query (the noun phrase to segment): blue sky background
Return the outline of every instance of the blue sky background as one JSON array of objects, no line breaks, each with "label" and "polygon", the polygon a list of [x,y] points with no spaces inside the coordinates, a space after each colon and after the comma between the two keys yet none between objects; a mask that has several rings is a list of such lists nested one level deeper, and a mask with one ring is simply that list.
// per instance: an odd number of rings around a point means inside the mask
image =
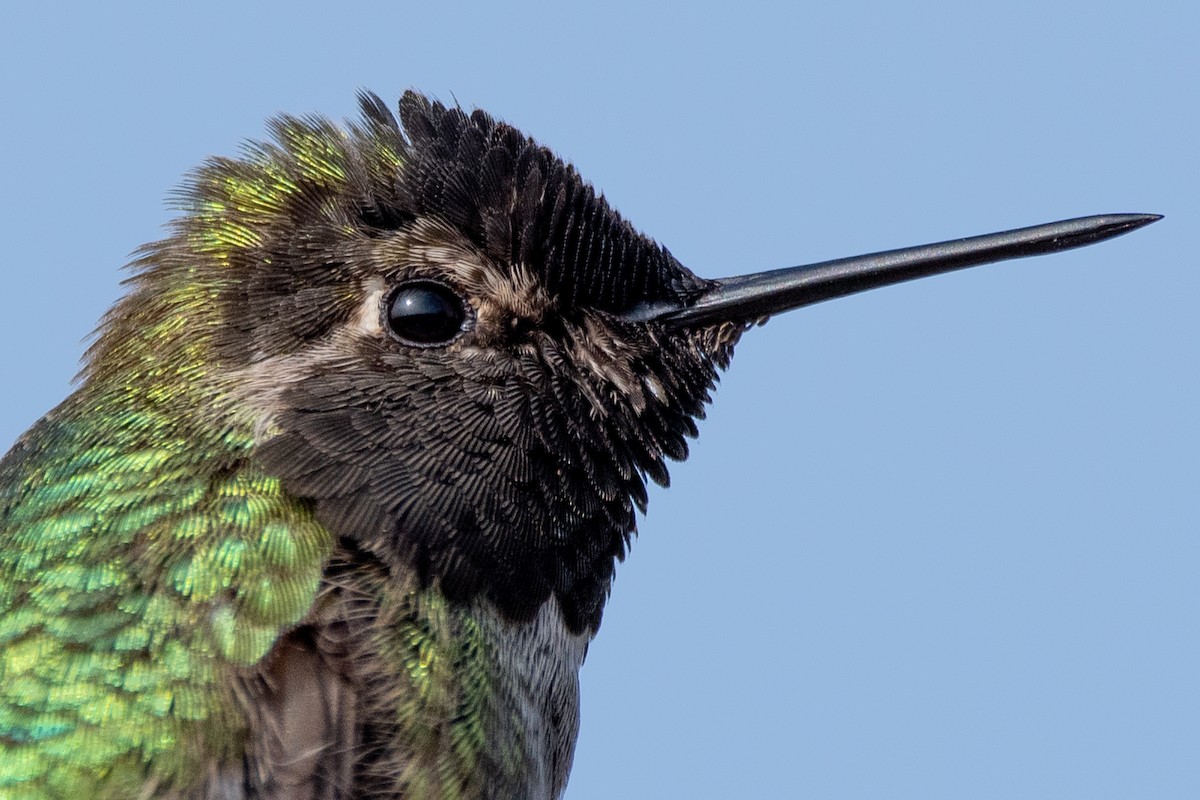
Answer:
[{"label": "blue sky background", "polygon": [[275,112],[355,114],[354,91],[366,86],[393,100],[409,86],[505,117],[573,161],[634,222],[701,275],[716,277],[1104,212],[1160,212],[1168,218],[1130,236],[1068,254],[991,266],[839,300],[777,319],[745,337],[689,461],[673,469],[674,489],[656,493],[582,674],[584,723],[568,800],[621,797],[1193,798],[1200,795],[1200,539],[1197,535],[1199,272],[1197,262],[1200,7],[1188,2],[889,3],[739,4],[606,2],[586,11],[549,3],[437,4],[227,3],[15,4],[5,11],[0,53],[3,288],[0,294],[0,448],[66,395],[86,336],[119,293],[120,266],[171,217],[163,198],[207,154],[231,154]]}]

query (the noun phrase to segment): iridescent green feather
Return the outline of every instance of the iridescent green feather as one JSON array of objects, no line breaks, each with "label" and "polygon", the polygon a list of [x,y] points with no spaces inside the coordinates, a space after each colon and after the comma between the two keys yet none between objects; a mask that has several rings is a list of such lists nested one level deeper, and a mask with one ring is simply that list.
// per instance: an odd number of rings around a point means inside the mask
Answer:
[{"label": "iridescent green feather", "polygon": [[283,495],[277,481],[256,472],[243,461],[251,441],[230,435],[207,443],[179,437],[170,422],[146,417],[136,423],[81,413],[76,399],[34,428],[11,452],[0,469],[0,793],[0,797],[135,797],[147,784],[186,789],[224,759],[240,759],[246,725],[228,690],[235,672],[261,660],[284,629],[298,622],[311,605],[331,546],[328,533],[314,521],[307,507]]},{"label": "iridescent green feather", "polygon": [[396,614],[396,623],[380,630],[382,658],[395,667],[400,693],[393,699],[392,710],[399,725],[398,750],[413,754],[393,778],[400,796],[426,800],[461,800],[478,793],[479,757],[487,749],[486,732],[489,726],[487,702],[492,693],[491,666],[484,635],[479,622],[462,608],[453,606],[437,591],[420,591],[383,599],[384,615]]}]

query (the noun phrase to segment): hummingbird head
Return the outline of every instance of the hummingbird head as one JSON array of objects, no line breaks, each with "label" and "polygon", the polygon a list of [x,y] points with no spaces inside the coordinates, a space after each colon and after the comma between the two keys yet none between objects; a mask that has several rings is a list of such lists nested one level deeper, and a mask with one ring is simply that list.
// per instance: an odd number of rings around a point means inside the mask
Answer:
[{"label": "hummingbird head", "polygon": [[294,495],[314,504],[318,517],[336,536],[460,600],[487,599],[511,619],[528,619],[553,596],[573,632],[597,627],[614,570],[635,528],[635,508],[646,509],[646,478],[667,484],[666,459],[684,459],[719,369],[727,364],[744,324],[727,321],[677,329],[638,316],[637,309],[682,305],[711,286],[624,220],[573,168],[511,126],[480,112],[464,113],[411,92],[402,97],[399,122],[375,95],[362,96],[362,120],[344,129],[320,118],[280,118],[272,123],[273,143],[250,145],[242,159],[212,159],[191,177],[173,236],[142,254],[134,293],[115,309],[92,356],[92,374],[116,371],[115,363],[151,372],[149,348],[182,374],[182,362],[202,350],[204,379],[216,392],[197,403],[196,414],[249,420],[256,432],[252,457]]},{"label": "hummingbird head", "polygon": [[574,633],[597,628],[615,569],[635,529],[635,508],[645,511],[647,478],[666,485],[668,459],[683,460],[718,374],[748,324],[780,311],[907,278],[1097,241],[1157,219],[1146,214],[1097,217],[926,247],[714,281],[701,279],[629,224],[568,165],[514,128],[479,111],[467,113],[407,92],[399,104],[399,121],[374,94],[361,97],[362,119],[344,129],[321,118],[281,117],[272,123],[273,142],[248,145],[242,159],[212,159],[190,178],[171,237],[145,249],[135,266],[134,290],[111,311],[89,356],[84,392],[99,386],[123,403],[170,403],[185,428],[252,442],[241,454],[275,477],[344,543],[461,601],[487,601],[512,620],[530,619],[552,597]]}]

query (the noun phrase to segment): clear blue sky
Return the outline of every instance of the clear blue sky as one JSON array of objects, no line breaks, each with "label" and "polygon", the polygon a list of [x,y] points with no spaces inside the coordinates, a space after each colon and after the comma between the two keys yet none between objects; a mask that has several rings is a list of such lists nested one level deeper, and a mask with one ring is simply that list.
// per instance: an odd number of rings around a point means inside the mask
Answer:
[{"label": "clear blue sky", "polygon": [[674,489],[656,492],[583,673],[583,728],[568,798],[1194,798],[1200,795],[1200,616],[1198,300],[1200,10],[1189,2],[832,3],[707,5],[604,2],[585,12],[550,3],[426,4],[232,3],[211,0],[179,11],[173,4],[26,4],[6,10],[0,54],[3,286],[0,296],[0,447],[67,395],[85,337],[119,293],[120,265],[170,217],[163,201],[185,172],[209,154],[231,154],[276,111],[350,116],[360,86],[394,99],[408,86],[499,114],[568,157],[632,220],[700,274],[715,277],[1103,212],[1163,212],[1167,220],[1130,236],[1077,252],[983,268],[870,293],[801,311],[746,335],[688,462],[673,469]]}]

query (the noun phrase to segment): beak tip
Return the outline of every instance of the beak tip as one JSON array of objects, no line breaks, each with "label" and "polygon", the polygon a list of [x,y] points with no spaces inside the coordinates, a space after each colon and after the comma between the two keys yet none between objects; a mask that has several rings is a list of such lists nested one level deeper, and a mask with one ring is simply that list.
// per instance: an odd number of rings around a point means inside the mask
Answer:
[{"label": "beak tip", "polygon": [[1116,215],[1122,217],[1130,218],[1130,224],[1137,226],[1147,225],[1162,219],[1165,215],[1152,213],[1130,213],[1132,214]]},{"label": "beak tip", "polygon": [[[1083,224],[1085,229],[1074,233],[1071,238],[1078,237],[1078,241],[1069,244],[1067,248],[1089,244],[1117,237],[1149,225],[1162,219],[1164,215],[1148,213],[1130,213],[1126,214],[1113,214],[1081,219],[1076,222]],[[1093,220],[1093,224],[1088,225]]]},{"label": "beak tip", "polygon": [[1163,219],[1164,215],[1149,213],[1132,213],[1128,214],[1122,214],[1112,215],[1114,222],[1114,227],[1124,231],[1132,231]]}]

